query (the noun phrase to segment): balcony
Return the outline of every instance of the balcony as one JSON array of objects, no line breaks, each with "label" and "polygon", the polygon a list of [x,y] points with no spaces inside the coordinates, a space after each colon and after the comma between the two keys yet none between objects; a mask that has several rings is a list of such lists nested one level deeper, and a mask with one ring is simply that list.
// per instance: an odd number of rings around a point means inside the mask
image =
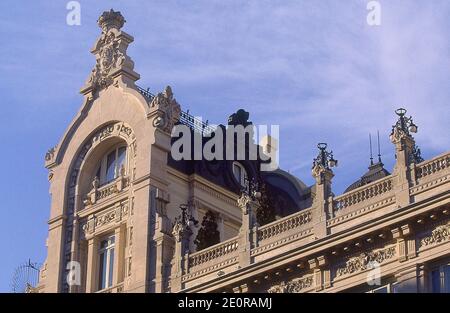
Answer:
[{"label": "balcony", "polygon": [[85,208],[113,197],[129,187],[130,183],[129,177],[121,175],[111,182],[107,184],[102,186],[98,186],[98,181],[94,180],[92,190],[87,194],[85,200],[83,201]]},{"label": "balcony", "polygon": [[[349,228],[358,229],[385,217],[388,213],[402,214],[417,204],[424,206],[420,202],[436,196],[443,197],[443,192],[447,191],[450,175],[450,152],[417,164],[413,163],[407,168],[406,183],[410,187],[405,189],[405,182],[401,181],[398,172],[335,197],[331,196],[321,207],[316,200],[311,207],[260,227],[256,226],[241,230],[239,235],[209,248],[190,254],[175,256],[172,264],[182,269],[181,284],[176,285],[171,281],[171,290],[201,291],[211,290],[205,287],[218,281],[219,277],[232,277],[247,269],[249,265],[257,265],[258,269],[267,262],[280,261],[283,256],[288,254],[292,258],[293,252],[304,257],[309,254],[310,247],[316,247],[314,253],[318,253],[317,242],[322,239],[330,245],[336,236],[342,241],[342,237]],[[380,263],[388,265],[395,260],[393,256],[401,252],[389,242],[384,246],[380,241],[380,246],[376,246],[374,257],[383,254],[389,259]],[[386,238],[385,228],[376,234],[378,238]],[[376,238],[369,236],[366,241],[371,245]],[[338,275],[333,278],[338,281],[344,272],[340,270]],[[351,266],[354,260],[350,259],[344,266]],[[398,199],[410,199],[405,203],[398,202]],[[297,261],[303,266],[305,259]],[[362,243],[357,241],[355,247],[359,247]],[[306,258],[308,264],[315,260]],[[421,197],[416,197],[416,193],[421,193]],[[448,215],[448,209],[443,212]],[[417,220],[422,221],[423,216]]]}]

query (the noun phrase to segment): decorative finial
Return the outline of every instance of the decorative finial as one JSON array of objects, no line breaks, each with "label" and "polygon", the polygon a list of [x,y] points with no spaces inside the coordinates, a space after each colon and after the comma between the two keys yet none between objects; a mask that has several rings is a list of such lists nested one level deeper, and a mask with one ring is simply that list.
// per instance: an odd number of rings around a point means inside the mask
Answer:
[{"label": "decorative finial", "polygon": [[97,22],[100,27],[105,33],[112,28],[117,28],[115,29],[120,30],[123,26],[126,21],[119,11],[115,12],[112,8],[110,11],[105,11],[99,18]]},{"label": "decorative finial", "polygon": [[374,165],[373,160],[372,145],[371,135],[369,132],[369,137],[370,153],[370,164],[371,166]]},{"label": "decorative finial", "polygon": [[164,89],[164,94],[167,99],[171,99],[173,98],[173,94],[172,90],[170,86],[166,86],[165,91]]},{"label": "decorative finial", "polygon": [[106,11],[99,17],[97,22],[102,31],[94,46],[90,52],[96,56],[96,63],[85,85],[80,92],[91,97],[96,97],[101,89],[105,89],[112,85],[117,87],[121,84],[129,85],[140,78],[139,74],[134,71],[134,63],[127,54],[128,45],[134,41],[133,37],[121,30],[125,22],[124,18],[120,12],[112,10]]}]

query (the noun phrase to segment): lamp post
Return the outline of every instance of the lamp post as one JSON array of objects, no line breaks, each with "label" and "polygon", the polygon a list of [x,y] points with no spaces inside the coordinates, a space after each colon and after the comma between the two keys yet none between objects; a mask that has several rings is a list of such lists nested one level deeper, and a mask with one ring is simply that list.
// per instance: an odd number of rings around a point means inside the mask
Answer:
[{"label": "lamp post", "polygon": [[177,217],[175,219],[174,224],[177,224],[181,226],[183,230],[190,230],[198,225],[198,221],[194,218],[189,210],[188,211],[189,206],[186,204],[181,204],[179,207],[181,211],[181,214]]},{"label": "lamp post", "polygon": [[313,168],[319,166],[325,169],[329,170],[334,167],[338,166],[338,160],[334,159],[332,151],[328,152],[326,149],[328,144],[324,143],[319,143],[317,146],[318,150],[319,148],[319,153],[317,157],[313,160]]},{"label": "lamp post", "polygon": [[246,177],[245,180],[245,184],[246,185],[241,188],[241,194],[243,194],[249,197],[254,201],[261,198],[261,195],[259,183],[257,182],[255,178],[251,179],[251,180]]},{"label": "lamp post", "polygon": [[399,142],[401,144],[400,148],[404,146],[402,139],[410,141],[411,149],[408,155],[409,162],[414,163],[419,163],[423,161],[420,150],[415,144],[414,138],[412,137],[411,133],[418,133],[418,127],[413,121],[412,116],[406,117],[407,110],[403,108],[398,108],[395,112],[398,117],[399,117],[395,125],[392,126],[392,131],[390,137],[393,143]]},{"label": "lamp post", "polygon": [[393,133],[395,129],[404,131],[406,134],[410,135],[410,133],[417,133],[418,129],[418,126],[414,124],[413,120],[411,116],[407,117],[406,114],[407,110],[403,108],[398,108],[395,112],[399,117],[399,118],[395,125],[393,125],[393,129],[392,131]]}]

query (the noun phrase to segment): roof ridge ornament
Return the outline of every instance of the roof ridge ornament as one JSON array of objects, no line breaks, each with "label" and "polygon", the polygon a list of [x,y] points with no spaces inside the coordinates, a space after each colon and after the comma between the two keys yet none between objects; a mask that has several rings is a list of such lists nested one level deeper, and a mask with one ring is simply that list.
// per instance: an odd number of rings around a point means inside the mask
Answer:
[{"label": "roof ridge ornament", "polygon": [[115,28],[119,31],[123,26],[126,21],[119,11],[115,12],[112,8],[110,11],[105,11],[99,18],[97,22],[104,33],[108,32],[111,28]]},{"label": "roof ridge ornament", "polygon": [[90,52],[96,56],[96,63],[85,85],[81,90],[81,93],[86,95],[90,94],[97,95],[99,91],[113,85],[117,87],[122,84],[128,86],[133,87],[135,81],[139,79],[140,75],[134,71],[134,63],[127,54],[128,45],[135,40],[132,36],[120,30],[126,21],[120,12],[112,10],[106,11],[99,17],[97,24],[103,31]]},{"label": "roof ridge ornament", "polygon": [[158,94],[154,96],[150,105],[150,115],[156,115],[153,119],[153,126],[154,126],[168,133],[171,133],[172,129],[176,123],[180,120],[181,110],[180,106],[174,97],[172,89],[170,86],[166,86],[163,92],[159,92]]},{"label": "roof ridge ornament", "polygon": [[391,142],[398,148],[395,148],[399,151],[407,150],[407,162],[412,163],[419,163],[423,161],[420,150],[417,146],[412,133],[418,133],[418,127],[413,121],[412,116],[406,117],[407,110],[403,108],[398,108],[395,112],[399,117],[395,125],[392,126],[392,131],[390,137]]}]

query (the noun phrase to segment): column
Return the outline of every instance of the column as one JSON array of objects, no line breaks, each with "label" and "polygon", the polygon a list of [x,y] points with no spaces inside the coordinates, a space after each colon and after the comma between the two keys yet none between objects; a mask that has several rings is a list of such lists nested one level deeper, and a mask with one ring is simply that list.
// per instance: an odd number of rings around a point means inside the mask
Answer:
[{"label": "column", "polygon": [[119,283],[123,282],[124,256],[125,244],[125,238],[124,225],[121,225],[115,229],[115,253],[113,275],[113,286],[117,286]]},{"label": "column", "polygon": [[241,210],[242,214],[242,223],[241,227],[239,231],[238,248],[239,252],[239,263],[240,267],[245,267],[251,264],[251,256],[250,254],[252,246],[253,233],[253,229],[256,221],[255,208],[255,204],[253,200],[247,195],[244,192],[238,200],[238,205]]},{"label": "column", "polygon": [[97,270],[98,250],[98,243],[96,238],[93,237],[89,239],[88,238],[87,259],[86,284],[86,292],[89,293],[96,292],[98,288],[98,274]]}]

